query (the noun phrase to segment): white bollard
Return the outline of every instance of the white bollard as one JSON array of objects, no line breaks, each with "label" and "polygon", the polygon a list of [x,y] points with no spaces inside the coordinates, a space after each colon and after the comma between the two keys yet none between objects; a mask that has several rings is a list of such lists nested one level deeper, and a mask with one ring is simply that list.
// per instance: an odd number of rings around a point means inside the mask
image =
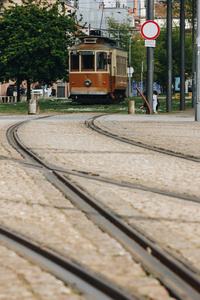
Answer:
[{"label": "white bollard", "polygon": [[36,114],[36,99],[30,99],[28,103],[28,114]]},{"label": "white bollard", "polygon": [[135,101],[128,101],[128,114],[135,114]]}]

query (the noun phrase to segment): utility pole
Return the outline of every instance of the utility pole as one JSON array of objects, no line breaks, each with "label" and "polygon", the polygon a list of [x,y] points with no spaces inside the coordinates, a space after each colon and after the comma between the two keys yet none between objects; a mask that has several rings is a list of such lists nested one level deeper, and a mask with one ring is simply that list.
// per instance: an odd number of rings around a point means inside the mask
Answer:
[{"label": "utility pole", "polygon": [[167,89],[166,108],[166,112],[171,112],[172,110],[172,0],[167,0]]},{"label": "utility pole", "polygon": [[[151,110],[152,114],[153,112],[153,71],[154,53],[154,48],[152,47],[147,47],[147,87],[146,92],[147,100],[149,103]],[[150,0],[146,2],[147,4],[147,20],[154,20],[154,0]]]},{"label": "utility pole", "polygon": [[100,24],[100,31],[101,29],[103,19],[104,5],[104,4],[103,2],[102,8],[102,12]]},{"label": "utility pole", "polygon": [[[185,110],[185,15],[184,4],[184,0],[181,0],[180,19],[180,110]],[[199,1],[200,0],[196,1],[199,2]]]},{"label": "utility pole", "polygon": [[128,94],[130,98],[131,96],[131,38],[132,34],[130,32],[129,34],[129,85]]},{"label": "utility pole", "polygon": [[195,116],[195,121],[200,121],[200,1],[198,0],[197,1],[197,37],[196,41],[197,45],[196,52],[197,52],[196,61],[196,99]]},{"label": "utility pole", "polygon": [[195,44],[194,39],[195,35],[194,14],[194,0],[192,0],[192,106],[194,109],[195,103]]}]

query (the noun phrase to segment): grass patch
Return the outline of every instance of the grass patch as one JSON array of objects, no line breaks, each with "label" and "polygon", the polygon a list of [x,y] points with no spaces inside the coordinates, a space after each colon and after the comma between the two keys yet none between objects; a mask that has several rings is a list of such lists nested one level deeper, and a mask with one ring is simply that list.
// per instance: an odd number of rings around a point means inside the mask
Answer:
[{"label": "grass patch", "polygon": [[28,110],[28,103],[26,102],[19,102],[17,103],[6,103],[0,104],[0,113],[11,114],[27,114]]},{"label": "grass patch", "polygon": [[[54,99],[52,98],[44,100],[40,100],[40,113],[81,113],[85,112],[92,113],[107,113],[111,114],[113,113],[128,114],[128,100],[135,101],[135,114],[145,114],[146,110],[140,110],[139,107],[143,105],[144,101],[143,101],[142,97],[138,96],[138,97],[127,98],[126,100],[120,103],[116,104],[104,105],[100,104],[88,105],[82,105],[74,102],[74,104],[71,100],[65,99]],[[4,103],[0,104],[0,113],[11,114],[28,114],[28,102],[22,102],[24,103],[18,102],[20,103]],[[164,95],[159,95],[164,97],[159,97],[160,106],[158,110],[159,113],[166,113],[166,99]],[[172,99],[172,111],[180,111],[180,99]],[[186,109],[192,107],[192,99],[185,99],[185,105]]]},{"label": "grass patch", "polygon": [[[135,102],[135,113],[139,114],[143,114],[147,112],[146,111],[145,109],[140,110],[140,105],[141,107],[144,103],[144,100],[140,97],[133,97],[128,99],[136,101]],[[166,95],[159,95],[160,97],[158,98],[160,103],[160,107],[158,108],[158,112],[161,113],[166,113]],[[172,112],[175,112],[180,110],[180,100],[178,99],[172,98]],[[192,107],[192,99],[190,98],[186,98],[185,101],[185,109],[193,108]]]}]

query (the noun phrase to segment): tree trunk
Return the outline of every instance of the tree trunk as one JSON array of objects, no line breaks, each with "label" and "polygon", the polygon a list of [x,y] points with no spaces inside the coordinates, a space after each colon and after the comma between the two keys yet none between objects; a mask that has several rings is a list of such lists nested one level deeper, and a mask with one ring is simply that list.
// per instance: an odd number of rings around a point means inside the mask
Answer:
[{"label": "tree trunk", "polygon": [[30,79],[27,79],[27,100],[28,102],[31,98],[30,85]]},{"label": "tree trunk", "polygon": [[19,79],[17,79],[17,102],[20,102],[20,83],[21,83]]}]

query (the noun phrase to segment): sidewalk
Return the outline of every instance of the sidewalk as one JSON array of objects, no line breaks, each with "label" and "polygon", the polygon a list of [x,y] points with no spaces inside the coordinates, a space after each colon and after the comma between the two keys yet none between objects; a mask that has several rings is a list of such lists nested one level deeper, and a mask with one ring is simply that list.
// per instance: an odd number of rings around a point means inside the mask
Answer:
[{"label": "sidewalk", "polygon": [[179,111],[168,113],[159,113],[155,115],[143,114],[119,114],[105,115],[101,117],[101,121],[136,121],[161,122],[191,122],[195,121],[195,110],[193,109],[188,109],[184,111]]}]

